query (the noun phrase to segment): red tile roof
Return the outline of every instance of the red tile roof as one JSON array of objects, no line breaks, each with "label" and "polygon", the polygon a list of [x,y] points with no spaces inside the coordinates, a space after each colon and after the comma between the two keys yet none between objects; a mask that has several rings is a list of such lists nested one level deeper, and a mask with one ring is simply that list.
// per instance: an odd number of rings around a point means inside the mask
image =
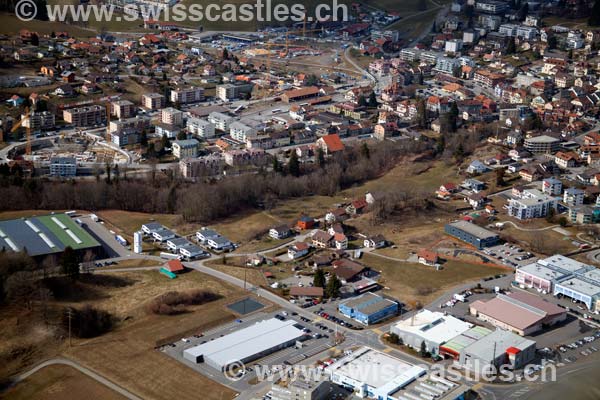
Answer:
[{"label": "red tile roof", "polygon": [[180,260],[170,260],[166,265],[166,269],[167,269],[171,272],[179,272],[184,271],[185,268],[184,267]]}]

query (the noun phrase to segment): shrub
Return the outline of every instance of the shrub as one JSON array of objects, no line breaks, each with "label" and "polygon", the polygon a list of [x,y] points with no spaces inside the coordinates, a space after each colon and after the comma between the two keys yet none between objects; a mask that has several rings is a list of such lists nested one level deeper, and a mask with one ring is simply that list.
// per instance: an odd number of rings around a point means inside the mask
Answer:
[{"label": "shrub", "polygon": [[214,301],[222,297],[220,295],[209,291],[199,290],[192,291],[183,293],[174,291],[168,292],[153,299],[147,306],[147,312],[159,315],[174,315],[183,313],[187,311],[186,306],[199,305]]},{"label": "shrub", "polygon": [[[88,305],[81,309],[70,309],[71,319],[71,333],[74,337],[85,338],[90,338],[102,335],[112,329],[114,320],[113,316],[108,312],[104,310],[98,309]],[[69,309],[65,309],[63,314],[62,321],[63,328],[67,330],[69,327]]]}]

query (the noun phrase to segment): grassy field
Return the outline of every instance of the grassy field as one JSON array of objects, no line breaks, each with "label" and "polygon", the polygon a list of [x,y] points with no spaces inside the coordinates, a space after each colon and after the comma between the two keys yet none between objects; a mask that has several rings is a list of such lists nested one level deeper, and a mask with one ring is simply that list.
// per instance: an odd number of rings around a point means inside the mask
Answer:
[{"label": "grassy field", "polygon": [[425,305],[440,295],[447,289],[465,282],[472,281],[506,272],[504,268],[472,264],[463,262],[449,261],[444,264],[442,270],[437,271],[433,268],[420,264],[401,263],[368,254],[365,254],[362,259],[363,263],[382,273],[381,284],[386,287],[385,293],[406,303],[418,301]]},{"label": "grassy field", "polygon": [[58,365],[43,368],[7,392],[3,397],[8,400],[61,400],[90,398],[96,400],[113,400],[126,399],[124,397],[82,373],[68,366]]},{"label": "grassy field", "polygon": [[109,266],[108,268],[113,269],[139,268],[159,266],[161,264],[160,262],[144,259],[129,259],[131,260],[126,260],[118,262],[118,264]]},{"label": "grassy field", "polygon": [[100,211],[96,213],[103,221],[116,229],[119,233],[123,233],[131,237],[135,231],[141,230],[141,225],[151,222],[158,222],[177,233],[183,235],[194,233],[199,227],[196,225],[182,223],[182,219],[179,215],[163,214],[150,214],[117,210],[109,210],[105,211]]},{"label": "grassy field", "polygon": [[[234,392],[206,378],[154,349],[157,341],[165,338],[188,335],[191,331],[200,332],[233,319],[233,315],[224,307],[238,296],[238,291],[227,284],[195,271],[180,276],[172,281],[152,270],[148,272],[125,273],[117,275],[135,282],[129,286],[109,289],[105,291],[105,297],[91,303],[117,314],[121,319],[128,318],[117,330],[97,338],[86,340],[76,340],[73,347],[65,350],[65,354],[98,372],[143,398],[162,399],[173,399],[173,388],[177,387],[177,398],[197,398],[198,393],[203,393],[203,398],[210,399],[233,398]],[[192,289],[201,289],[210,290],[223,296],[221,300],[203,305],[189,308],[189,312],[174,316],[148,315],[144,308],[145,303],[156,296],[170,290],[183,291]]]},{"label": "grassy field", "polygon": [[35,31],[42,35],[49,35],[53,32],[67,31],[71,36],[84,38],[89,37],[95,37],[96,31],[88,30],[72,25],[64,23],[34,20],[25,22],[16,18],[14,14],[4,13],[0,13],[0,24],[2,27],[2,34],[17,34],[22,29],[26,29]]}]

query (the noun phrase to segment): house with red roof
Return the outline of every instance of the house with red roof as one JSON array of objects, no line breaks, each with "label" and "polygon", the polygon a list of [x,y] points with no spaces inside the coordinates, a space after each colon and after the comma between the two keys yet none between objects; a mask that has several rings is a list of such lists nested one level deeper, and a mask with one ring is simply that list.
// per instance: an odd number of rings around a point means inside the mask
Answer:
[{"label": "house with red roof", "polygon": [[170,260],[165,264],[163,268],[169,271],[169,272],[177,274],[185,271],[185,267],[184,266],[180,260]]},{"label": "house with red roof", "polygon": [[326,155],[331,154],[338,152],[343,151],[345,147],[340,138],[338,134],[330,134],[322,137],[317,140],[316,145],[317,147],[321,148]]}]

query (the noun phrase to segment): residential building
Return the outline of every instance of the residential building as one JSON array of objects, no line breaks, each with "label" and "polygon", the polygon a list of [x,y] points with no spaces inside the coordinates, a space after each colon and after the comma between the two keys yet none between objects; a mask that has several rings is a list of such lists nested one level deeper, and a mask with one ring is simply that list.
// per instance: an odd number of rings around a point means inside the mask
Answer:
[{"label": "residential building", "polygon": [[229,83],[227,84],[217,85],[216,92],[216,97],[224,101],[229,101],[241,98],[242,95],[251,94],[253,88],[253,84],[233,84]]},{"label": "residential building", "polygon": [[193,139],[186,140],[177,140],[172,143],[172,154],[178,159],[192,158],[196,158],[198,154],[198,150],[199,144],[197,140]]},{"label": "residential building", "polygon": [[548,178],[543,180],[542,185],[542,192],[550,196],[557,196],[561,195],[563,186],[561,181],[555,178]]},{"label": "residential building", "polygon": [[555,153],[559,148],[560,140],[556,138],[549,136],[545,135],[541,135],[541,136],[526,138],[524,144],[525,149],[532,153],[537,154],[546,154]]},{"label": "residential building", "polygon": [[53,157],[50,161],[49,168],[50,176],[57,177],[66,178],[71,177],[75,177],[77,173],[77,160],[73,157]]},{"label": "residential building", "polygon": [[32,132],[36,132],[53,129],[55,126],[55,114],[48,111],[44,111],[40,112],[33,112],[28,115],[21,115],[22,125],[25,128],[30,128]]},{"label": "residential building", "polygon": [[279,240],[287,238],[291,235],[291,231],[289,227],[286,225],[280,225],[282,226],[275,227],[270,229],[269,234],[270,237]]},{"label": "residential building", "polygon": [[563,196],[563,202],[569,207],[576,207],[582,205],[584,201],[585,194],[584,190],[579,189],[575,188],[569,188],[564,191]]},{"label": "residential building", "polygon": [[113,115],[118,119],[124,119],[133,117],[135,114],[135,105],[131,101],[125,100],[119,100],[111,103],[111,114]]},{"label": "residential building", "polygon": [[161,123],[178,127],[181,127],[183,124],[183,112],[172,107],[162,109],[161,114]]},{"label": "residential building", "polygon": [[208,117],[208,121],[214,125],[217,130],[224,132],[230,132],[230,126],[235,120],[234,118],[226,114],[219,112],[211,112]]},{"label": "residential building", "polygon": [[229,125],[230,132],[230,136],[234,139],[239,141],[244,142],[249,138],[257,135],[258,131],[256,128],[247,124],[242,121],[234,121]]},{"label": "residential building", "polygon": [[303,242],[298,242],[288,248],[288,253],[287,253],[290,260],[294,260],[302,257],[308,254],[309,252],[309,247],[307,243]]},{"label": "residential building", "polygon": [[518,199],[510,199],[508,205],[508,215],[521,219],[543,218],[547,216],[551,209],[556,210],[557,206],[557,202],[556,198],[547,195],[536,189],[524,190],[522,197]]},{"label": "residential building", "polygon": [[160,94],[156,93],[150,93],[142,95],[142,106],[149,110],[160,110],[166,106],[166,100],[164,96]]},{"label": "residential building", "polygon": [[101,125],[106,122],[106,108],[99,105],[93,105],[84,107],[67,109],[63,111],[63,119],[66,123],[74,125],[76,127],[89,127]]},{"label": "residential building", "polygon": [[205,139],[215,138],[215,125],[210,122],[206,120],[194,117],[189,117],[186,122],[186,128],[188,132],[192,135]]},{"label": "residential building", "polygon": [[187,88],[178,88],[171,90],[170,95],[170,101],[174,104],[184,104],[197,103],[202,101],[205,99],[204,92],[204,88],[200,87],[189,87]]}]

